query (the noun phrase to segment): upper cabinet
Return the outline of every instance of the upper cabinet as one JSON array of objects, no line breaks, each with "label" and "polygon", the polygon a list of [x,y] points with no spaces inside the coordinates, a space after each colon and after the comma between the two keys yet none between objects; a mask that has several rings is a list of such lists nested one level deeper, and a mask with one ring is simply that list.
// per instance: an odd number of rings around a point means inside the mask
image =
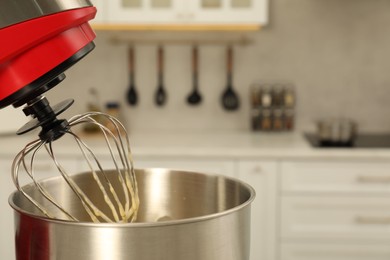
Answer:
[{"label": "upper cabinet", "polygon": [[197,0],[195,1],[189,1],[187,8],[188,16],[187,22],[201,24],[211,24],[215,23],[222,24],[256,24],[263,25],[267,23],[268,19],[268,0]]},{"label": "upper cabinet", "polygon": [[159,27],[191,26],[205,27],[221,26],[230,27],[241,26],[252,26],[252,28],[259,28],[267,23],[268,19],[268,0],[193,0],[189,1],[177,0],[112,0],[108,1],[100,0],[94,0],[93,2],[98,9],[99,13],[94,23],[97,29],[106,27],[107,28],[116,26],[123,29],[139,26]]},{"label": "upper cabinet", "polygon": [[110,0],[107,6],[106,12],[107,12],[107,23],[128,24],[142,24],[165,23],[172,23],[177,20],[182,8],[183,3],[179,0]]},{"label": "upper cabinet", "polygon": [[104,23],[107,19],[105,10],[106,10],[105,4],[106,6],[107,2],[106,0],[91,0],[91,1],[95,7],[96,7],[98,11],[96,16],[94,20],[93,19],[92,24],[100,24]]}]

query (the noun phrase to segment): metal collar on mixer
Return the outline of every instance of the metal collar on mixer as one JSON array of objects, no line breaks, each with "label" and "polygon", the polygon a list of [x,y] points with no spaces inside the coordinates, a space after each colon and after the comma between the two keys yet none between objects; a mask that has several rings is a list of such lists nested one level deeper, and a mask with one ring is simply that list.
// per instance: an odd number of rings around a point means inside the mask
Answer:
[{"label": "metal collar on mixer", "polygon": [[15,1],[0,1],[0,28],[6,27],[20,22],[32,19],[39,17],[73,9],[85,7],[92,6],[92,3],[88,0],[19,0]]}]

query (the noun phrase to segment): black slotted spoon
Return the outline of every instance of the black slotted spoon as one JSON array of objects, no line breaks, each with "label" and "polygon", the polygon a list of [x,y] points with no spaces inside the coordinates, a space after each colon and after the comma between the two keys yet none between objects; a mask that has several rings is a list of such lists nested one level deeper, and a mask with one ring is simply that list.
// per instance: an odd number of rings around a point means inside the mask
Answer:
[{"label": "black slotted spoon", "polygon": [[230,45],[227,50],[227,86],[221,97],[221,101],[223,108],[227,111],[235,111],[239,109],[240,105],[240,100],[238,94],[234,91],[232,82],[233,80],[233,49]]},{"label": "black slotted spoon", "polygon": [[130,83],[129,84],[129,88],[126,96],[128,104],[133,106],[137,105],[138,101],[138,94],[135,85],[135,74],[134,69],[135,71],[134,54],[134,49],[133,47],[129,47],[128,54],[128,59],[129,79]]}]

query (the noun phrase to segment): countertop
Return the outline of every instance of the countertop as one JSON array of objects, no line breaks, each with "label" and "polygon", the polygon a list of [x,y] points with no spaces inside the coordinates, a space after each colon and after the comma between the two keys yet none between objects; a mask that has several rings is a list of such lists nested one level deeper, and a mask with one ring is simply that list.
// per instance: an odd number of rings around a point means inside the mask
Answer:
[{"label": "countertop", "polygon": [[[355,148],[313,148],[305,139],[302,133],[297,132],[289,133],[263,133],[241,132],[217,132],[213,133],[136,133],[130,135],[130,140],[132,151],[135,157],[139,156],[158,157],[206,157],[239,158],[281,159],[290,158],[329,158],[352,159],[356,158],[379,159],[390,159],[390,149],[369,148],[365,149]],[[14,156],[29,142],[37,138],[33,135],[28,135],[24,136],[0,136],[0,155],[7,156]],[[66,155],[72,155],[77,144],[67,139],[65,140],[60,140],[53,145],[57,154]],[[103,139],[93,136],[82,136],[83,140],[89,143],[95,152],[101,154],[108,153]]]}]

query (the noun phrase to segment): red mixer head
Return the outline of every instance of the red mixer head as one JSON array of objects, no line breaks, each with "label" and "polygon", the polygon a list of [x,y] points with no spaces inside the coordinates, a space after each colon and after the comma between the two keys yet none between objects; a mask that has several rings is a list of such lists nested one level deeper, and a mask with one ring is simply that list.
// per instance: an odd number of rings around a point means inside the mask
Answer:
[{"label": "red mixer head", "polygon": [[65,102],[52,109],[46,99],[40,96],[45,92],[54,87],[65,78],[64,71],[73,65],[91,51],[94,47],[95,34],[88,23],[96,15],[96,10],[88,0],[19,0],[15,1],[0,1],[0,108],[12,105],[16,107],[28,104],[24,111],[26,115],[31,115],[38,120],[20,131],[25,132],[37,127],[56,120],[56,116],[71,105],[72,101]]},{"label": "red mixer head", "polygon": [[[0,108],[13,104],[16,107],[22,105],[33,98],[49,89],[64,78],[62,73],[92,50],[94,46],[93,41],[95,35],[88,23],[96,15],[96,9],[87,1],[71,1],[67,0],[57,1],[49,0],[43,1],[19,0],[17,1],[1,1],[0,6],[0,37],[1,41],[0,56]],[[44,15],[40,12],[33,13],[37,9],[43,10]],[[25,11],[30,9],[30,13]]]}]

